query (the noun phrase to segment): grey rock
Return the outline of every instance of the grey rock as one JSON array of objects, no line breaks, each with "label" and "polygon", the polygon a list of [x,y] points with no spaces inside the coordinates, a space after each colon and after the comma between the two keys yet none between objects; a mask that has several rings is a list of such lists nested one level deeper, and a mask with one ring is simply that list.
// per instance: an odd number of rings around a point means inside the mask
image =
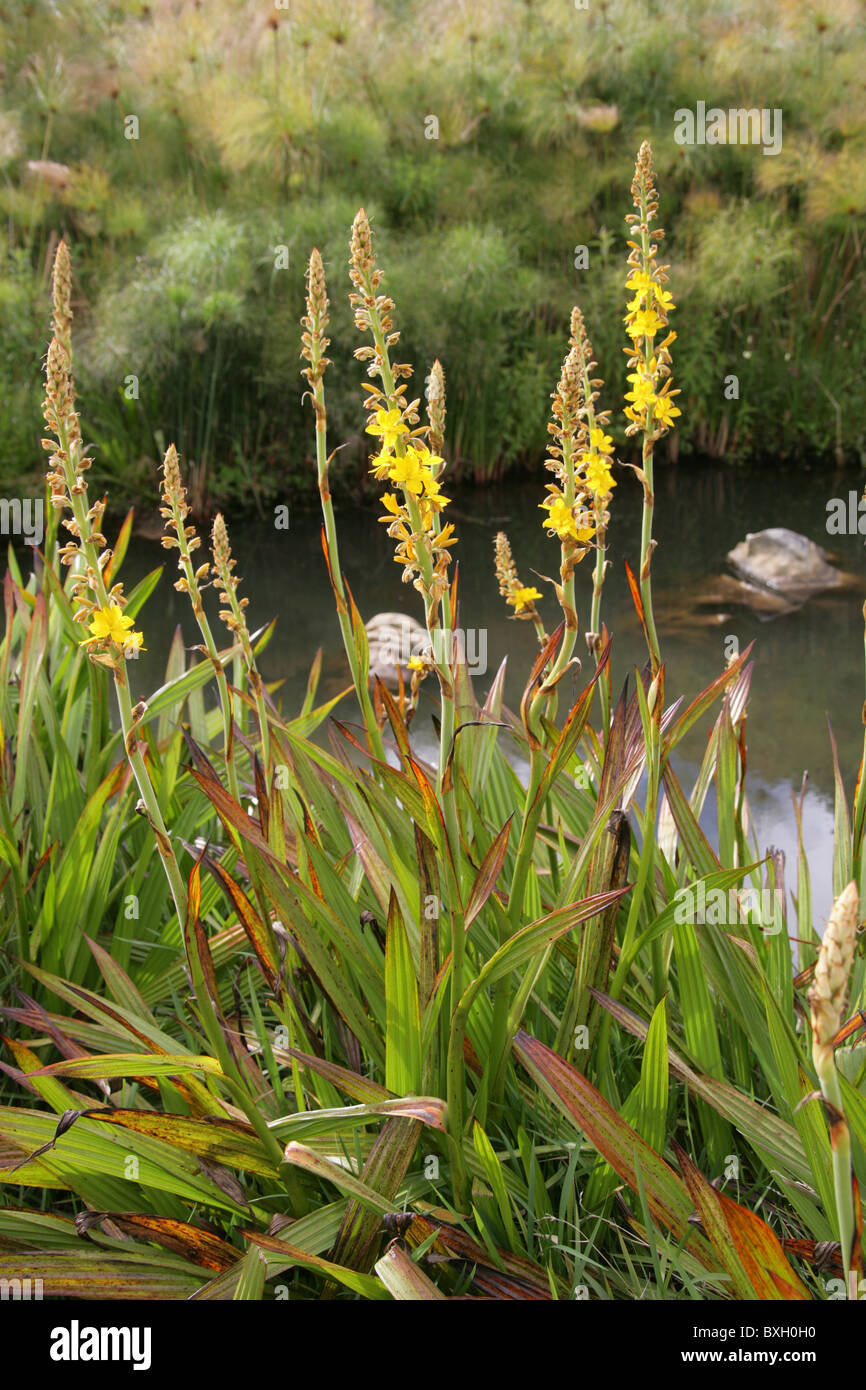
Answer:
[{"label": "grey rock", "polygon": [[786,528],[770,528],[760,532],[748,534],[728,555],[729,562],[746,584],[779,596],[790,604],[802,603],[815,593],[844,586],[844,577],[828,560],[826,552],[807,537]]},{"label": "grey rock", "polygon": [[399,689],[399,675],[402,671],[404,683],[409,681],[408,663],[410,656],[419,654],[424,648],[431,646],[428,631],[414,618],[406,614],[387,612],[376,615],[365,624],[369,648],[370,680],[377,676],[390,689]]}]

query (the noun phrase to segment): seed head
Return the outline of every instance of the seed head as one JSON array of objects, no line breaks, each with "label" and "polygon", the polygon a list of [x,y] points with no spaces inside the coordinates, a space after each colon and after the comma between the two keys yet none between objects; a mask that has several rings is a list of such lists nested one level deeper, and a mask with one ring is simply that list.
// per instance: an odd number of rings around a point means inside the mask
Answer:
[{"label": "seed head", "polygon": [[330,341],[324,334],[328,323],[328,302],[322,257],[315,247],[311,254],[307,272],[306,316],[302,320],[303,329],[301,355],[311,365],[302,371],[312,387],[323,375],[329,360],[324,356]]},{"label": "seed head", "polygon": [[446,411],[445,384],[444,372],[438,357],[434,362],[427,383],[427,392],[430,448],[433,454],[443,454]]},{"label": "seed head", "polygon": [[375,269],[375,261],[372,250],[372,240],[370,226],[365,210],[360,208],[353,222],[350,246],[350,274],[353,282],[359,290],[363,289],[366,281]]},{"label": "seed head", "polygon": [[54,336],[62,343],[71,361],[71,266],[68,248],[65,240],[61,240],[56,251],[53,272],[53,322]]},{"label": "seed head", "polygon": [[813,1060],[819,1076],[833,1065],[833,1040],[842,1022],[849,976],[853,960],[859,917],[859,894],[856,882],[851,881],[836,900],[830,915],[816,963],[813,982],[808,995],[810,1005],[813,1040]]}]

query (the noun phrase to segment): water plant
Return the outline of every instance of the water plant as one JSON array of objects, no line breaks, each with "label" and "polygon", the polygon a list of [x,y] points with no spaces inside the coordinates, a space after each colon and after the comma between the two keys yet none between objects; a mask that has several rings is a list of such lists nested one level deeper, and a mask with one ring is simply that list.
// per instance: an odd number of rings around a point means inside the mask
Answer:
[{"label": "water plant", "polygon": [[[342,568],[329,484],[327,295],[322,257],[311,253],[301,347],[315,424],[323,550],[340,622],[352,686],[318,706],[319,657],[298,715],[277,710],[259,675],[223,517],[214,522],[212,564],[196,566],[180,459],[168,449],[161,485],[166,534],[203,637],[203,661],[127,711],[126,658],[141,646],[83,481],[85,453],[72,391],[65,247],[57,252],[55,330],[48,361],[52,492],[71,532],[64,583],[50,542],[30,580],[7,574],[3,677],[2,831],[6,901],[23,907],[28,888],[10,862],[28,793],[53,747],[65,760],[50,797],[68,818],[26,824],[65,836],[92,766],[101,778],[89,819],[103,828],[100,875],[111,880],[111,853],[129,854],[115,825],[131,777],[147,814],[130,834],[144,879],[160,881],[158,950],[121,956],[107,912],[85,941],[98,987],[86,987],[64,969],[79,928],[67,923],[67,950],[44,960],[39,926],[22,914],[9,974],[40,986],[4,1004],[7,1100],[0,1116],[0,1273],[43,1278],[47,1290],[100,1297],[438,1299],[468,1295],[523,1300],[670,1298],[805,1300],[857,1295],[863,1244],[858,1193],[866,1159],[866,1100],[860,1045],[865,960],[857,947],[863,879],[862,830],[838,777],[833,907],[823,941],[813,925],[807,861],[798,862],[796,974],[781,856],[756,844],[745,785],[749,650],[737,656],[685,708],[670,702],[650,586],[654,443],[675,424],[663,269],[657,265],[652,150],[638,152],[628,278],[632,376],[627,419],[643,437],[641,572],[630,583],[648,657],[613,699],[613,649],[602,612],[607,530],[629,499],[583,314],[575,309],[551,405],[548,496],[538,503],[558,561],[549,624],[542,589],[523,583],[506,537],[497,538],[494,561],[504,603],[535,626],[539,644],[517,713],[503,703],[504,667],[481,699],[467,656],[448,495],[445,377],[440,363],[430,369],[426,423],[407,388],[412,368],[394,360],[396,313],[365,211],[356,213],[350,240],[351,308],[363,341],[363,406],[388,532],[403,581],[418,593],[430,645],[412,662],[409,694],[370,680],[366,631]],[[686,731],[713,715],[693,790],[682,786],[671,758]],[[220,652],[203,617],[202,586],[214,579],[234,645]],[[430,695],[438,747],[425,755],[413,719]],[[110,677],[117,689],[122,736],[111,736],[99,689]],[[37,656],[52,630],[52,667],[67,674],[50,686]],[[715,795],[718,843],[710,843],[700,816],[709,793]],[[99,713],[97,746],[81,737],[90,699]],[[583,678],[578,653],[583,613],[592,667]],[[719,895],[723,920],[702,910]]]}]

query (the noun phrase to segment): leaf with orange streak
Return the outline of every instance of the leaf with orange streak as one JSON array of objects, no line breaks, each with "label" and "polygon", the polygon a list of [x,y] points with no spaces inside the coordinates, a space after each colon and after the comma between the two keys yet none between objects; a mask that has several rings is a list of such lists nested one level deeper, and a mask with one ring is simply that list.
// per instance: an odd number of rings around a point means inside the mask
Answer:
[{"label": "leaf with orange streak", "polygon": [[155,1243],[204,1267],[218,1272],[229,1268],[241,1258],[241,1252],[217,1235],[177,1219],[134,1212],[86,1212],[86,1227],[97,1224],[104,1220],[108,1220],[131,1236]]},{"label": "leaf with orange streak", "polygon": [[513,1046],[516,1056],[547,1096],[575,1125],[624,1181],[636,1192],[642,1183],[652,1217],[681,1240],[688,1236],[688,1248],[708,1270],[718,1270],[718,1258],[710,1242],[688,1221],[693,1211],[693,1200],[681,1179],[662,1157],[655,1152],[576,1068],[545,1045],[521,1030],[517,1033]]},{"label": "leaf with orange streak", "polygon": [[482,909],[494,888],[506,855],[513,813],[498,833],[484,857],[469,895],[465,910],[465,930],[469,928]]},{"label": "leaf with orange streak", "polygon": [[777,1237],[761,1217],[741,1206],[720,1192],[718,1197],[735,1246],[758,1298],[769,1301],[812,1301],[810,1295],[788,1261]]}]

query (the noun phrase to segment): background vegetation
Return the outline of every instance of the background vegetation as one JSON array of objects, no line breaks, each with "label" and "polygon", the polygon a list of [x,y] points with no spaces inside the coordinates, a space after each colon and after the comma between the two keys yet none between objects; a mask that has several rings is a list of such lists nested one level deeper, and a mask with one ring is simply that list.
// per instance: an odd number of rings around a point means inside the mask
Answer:
[{"label": "background vegetation", "polygon": [[[297,364],[305,255],[317,243],[336,292],[344,273],[346,232],[359,202],[370,212],[404,326],[405,356],[416,363],[418,393],[432,357],[440,356],[449,380],[449,455],[483,477],[541,455],[548,397],[571,304],[580,300],[613,393],[625,372],[617,322],[600,311],[622,278],[622,196],[641,137],[653,140],[680,306],[676,329],[691,347],[684,371],[680,447],[719,455],[864,455],[863,213],[866,206],[866,39],[857,0],[635,3],[597,0],[584,12],[563,0],[283,0],[212,0],[206,5],[176,0],[24,0],[0,8],[4,96],[0,110],[0,312],[0,425],[4,487],[38,486],[38,347],[46,331],[49,266],[60,233],[72,243],[77,274],[78,374],[100,479],[111,484],[114,505],[146,493],[165,443],[174,438],[187,464],[194,502],[258,499],[312,485]],[[673,140],[674,111],[697,103],[783,108],[784,145],[776,158],[749,146],[678,147]],[[350,442],[334,478],[357,480],[362,453],[352,401],[359,370],[348,355],[347,310],[335,292],[335,357],[330,402],[333,440]],[[740,400],[725,401],[723,379],[738,374]],[[575,246],[588,246],[589,268],[575,269]],[[124,138],[130,115],[139,119],[139,139]],[[288,269],[277,269],[275,247],[288,248]],[[134,375],[139,399],[125,398]]]}]

